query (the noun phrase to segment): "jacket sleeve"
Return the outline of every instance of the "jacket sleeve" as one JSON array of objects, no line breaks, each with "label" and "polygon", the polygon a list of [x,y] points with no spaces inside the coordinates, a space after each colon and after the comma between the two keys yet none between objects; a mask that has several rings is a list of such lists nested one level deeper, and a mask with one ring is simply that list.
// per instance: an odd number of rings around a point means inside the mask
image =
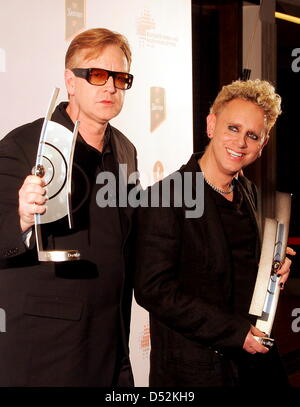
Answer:
[{"label": "jacket sleeve", "polygon": [[[214,305],[205,301],[199,297],[193,296],[185,292],[177,277],[178,267],[182,260],[180,257],[182,233],[178,215],[175,208],[139,208],[137,216],[138,223],[137,238],[137,261],[135,277],[135,297],[137,302],[147,310],[158,320],[170,328],[190,339],[217,350],[242,347],[245,338],[250,328],[250,322],[239,316],[228,313]],[[195,281],[194,284],[201,284],[201,281]]]},{"label": "jacket sleeve", "polygon": [[30,166],[23,151],[14,140],[13,137],[7,137],[0,142],[0,260],[6,259],[7,260],[23,253],[27,250],[24,241],[24,237],[21,230],[20,224],[20,220],[18,212],[18,192],[26,177],[30,172]]}]

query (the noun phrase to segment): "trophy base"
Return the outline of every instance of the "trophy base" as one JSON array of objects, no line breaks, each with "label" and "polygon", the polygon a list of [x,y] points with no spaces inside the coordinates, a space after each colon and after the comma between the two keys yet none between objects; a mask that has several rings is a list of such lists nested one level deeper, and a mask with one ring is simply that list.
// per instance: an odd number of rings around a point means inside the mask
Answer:
[{"label": "trophy base", "polygon": [[52,251],[39,251],[38,254],[38,259],[39,261],[48,262],[60,262],[71,261],[80,260],[80,252],[77,250],[54,250]]},{"label": "trophy base", "polygon": [[264,346],[268,348],[271,348],[272,347],[274,343],[274,339],[273,339],[269,337],[262,337],[254,336],[255,339]]}]

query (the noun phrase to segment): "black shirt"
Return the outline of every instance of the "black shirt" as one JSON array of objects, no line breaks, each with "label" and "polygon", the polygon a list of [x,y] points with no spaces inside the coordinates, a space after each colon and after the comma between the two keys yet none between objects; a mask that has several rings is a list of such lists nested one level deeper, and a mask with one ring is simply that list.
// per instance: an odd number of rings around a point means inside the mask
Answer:
[{"label": "black shirt", "polygon": [[[118,186],[118,167],[110,143],[110,128],[108,127],[105,136],[103,150],[99,151],[85,142],[79,134],[75,147],[72,177],[72,210],[74,227],[70,230],[66,218],[62,219],[58,228],[57,222],[53,223],[54,231],[49,231],[53,238],[53,249],[59,250],[70,249],[76,249],[80,251],[80,260],[56,265],[57,272],[62,272],[64,276],[72,278],[100,278],[100,288],[105,286],[105,293],[99,292],[99,298],[104,297],[107,305],[107,298],[119,303],[121,293],[124,269],[124,262],[122,254],[123,238],[118,205],[113,206],[99,207],[97,203],[97,194],[105,183],[97,184],[97,177],[101,172],[106,171],[114,175],[116,179],[116,188],[112,188],[111,192],[114,196],[110,197],[110,202],[115,198]],[[60,104],[59,109],[66,121],[64,125],[72,130],[73,124],[65,110],[66,104]]]},{"label": "black shirt", "polygon": [[213,195],[220,215],[223,228],[228,241],[232,260],[232,306],[235,312],[249,318],[249,308],[253,292],[257,271],[257,263],[255,259],[256,237],[256,229],[252,219],[250,213],[247,203],[240,190],[238,182],[234,182],[234,194],[233,201],[229,201],[219,193],[213,190]]}]

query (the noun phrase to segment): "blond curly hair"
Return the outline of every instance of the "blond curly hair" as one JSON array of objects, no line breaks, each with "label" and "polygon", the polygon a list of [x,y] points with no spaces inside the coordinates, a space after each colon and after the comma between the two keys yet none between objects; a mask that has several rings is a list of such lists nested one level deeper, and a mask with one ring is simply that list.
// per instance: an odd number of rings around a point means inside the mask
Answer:
[{"label": "blond curly hair", "polygon": [[273,85],[267,81],[256,79],[254,80],[249,80],[245,81],[239,80],[235,81],[228,85],[223,86],[213,103],[210,109],[210,113],[216,114],[220,112],[226,103],[237,98],[253,102],[258,106],[263,109],[265,116],[267,129],[267,133],[272,128],[281,112],[281,97],[276,93]]}]

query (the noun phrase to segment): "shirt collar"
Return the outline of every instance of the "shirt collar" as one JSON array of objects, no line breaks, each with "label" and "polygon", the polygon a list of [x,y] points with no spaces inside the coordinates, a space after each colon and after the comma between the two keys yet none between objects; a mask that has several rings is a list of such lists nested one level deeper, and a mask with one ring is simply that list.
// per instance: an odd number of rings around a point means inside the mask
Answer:
[{"label": "shirt collar", "polygon": [[[68,102],[61,102],[57,107],[52,117],[55,121],[59,122],[71,131],[73,131],[74,127],[74,124],[67,112],[66,109],[68,105]],[[108,122],[104,137],[104,141],[103,146],[102,153],[108,153],[112,151],[111,144],[111,127],[109,123]],[[78,132],[78,135],[77,140],[85,144],[90,148],[100,152],[88,144]]]}]

